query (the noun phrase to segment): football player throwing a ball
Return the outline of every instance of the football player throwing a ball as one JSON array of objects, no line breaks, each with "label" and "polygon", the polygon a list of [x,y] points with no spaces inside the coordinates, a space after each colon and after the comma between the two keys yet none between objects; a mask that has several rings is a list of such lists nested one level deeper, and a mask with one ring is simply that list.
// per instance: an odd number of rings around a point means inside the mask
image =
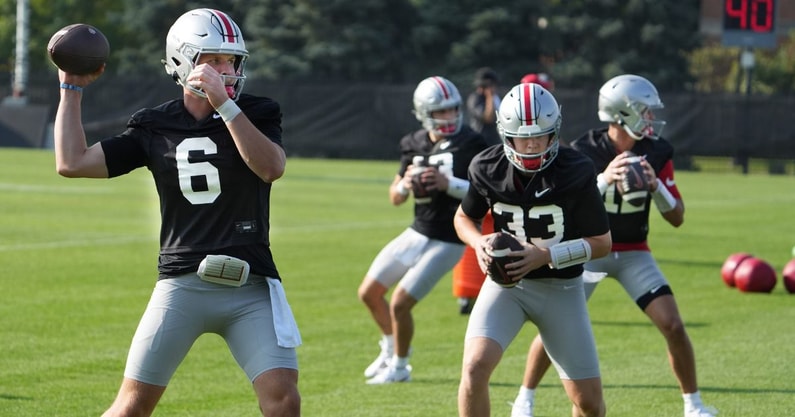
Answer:
[{"label": "football player throwing a ball", "polygon": [[[654,205],[666,221],[677,228],[684,222],[684,204],[674,181],[673,146],[661,136],[665,122],[655,119],[654,111],[664,107],[656,88],[649,80],[636,75],[626,74],[612,78],[600,88],[598,102],[598,116],[601,121],[608,123],[607,127],[591,130],[572,142],[571,146],[587,155],[593,162],[598,173],[597,182],[609,218],[613,244],[610,256],[585,263],[586,270],[615,278],[666,339],[669,360],[683,395],[685,417],[712,417],[716,412],[702,404],[697,384],[694,351],[677,307],[671,288],[651,255],[647,240],[650,210]],[[536,337],[531,345],[522,386],[513,406],[512,417],[532,417],[535,389],[550,364],[540,338]],[[617,187],[627,168],[630,152],[643,158],[641,162],[648,185],[648,194],[644,202],[638,206],[631,204],[620,196]],[[586,297],[590,297],[595,290],[598,280],[585,283]]]},{"label": "football player throwing a ball", "polygon": [[598,358],[583,289],[583,263],[604,256],[609,252],[611,241],[607,217],[597,186],[593,164],[582,154],[560,145],[561,110],[552,94],[539,84],[526,83],[514,86],[501,102],[498,113],[498,127],[502,144],[487,149],[473,160],[469,168],[470,187],[455,216],[455,228],[461,240],[474,248],[483,273],[492,261],[489,255],[493,236],[480,233],[479,222],[491,209],[495,231],[510,233],[520,241],[524,249],[510,253],[520,259],[503,266],[518,284],[512,287],[489,280],[485,281],[470,316],[465,338],[462,373],[458,393],[458,410],[461,417],[490,416],[489,379],[505,351],[527,321],[534,322],[543,337],[572,405],[572,416],[602,417],[605,412]]},{"label": "football player throwing a ball", "polygon": [[157,283],[133,338],[120,390],[104,416],[150,416],[179,365],[199,335],[212,332],[222,336],[251,383],[262,415],[300,416],[296,347],[302,342],[282,286],[269,244],[269,212],[272,183],[284,174],[286,160],[281,138],[281,114],[279,104],[268,98],[242,94],[247,53],[239,26],[225,13],[214,9],[196,9],[181,15],[170,28],[166,41],[165,71],[181,86],[181,97],[134,113],[123,132],[88,147],[81,119],[81,98],[104,69],[82,76],[60,71],[61,93],[54,128],[57,173],[67,177],[113,178],[143,167],[150,171],[158,192],[162,219]]}]

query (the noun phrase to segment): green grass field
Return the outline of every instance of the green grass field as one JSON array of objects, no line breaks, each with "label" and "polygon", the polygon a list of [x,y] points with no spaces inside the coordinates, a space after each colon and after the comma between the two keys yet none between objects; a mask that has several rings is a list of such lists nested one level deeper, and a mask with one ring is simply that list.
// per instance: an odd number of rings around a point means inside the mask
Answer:
[{"label": "green grass field", "polygon": [[[97,416],[112,402],[121,379],[128,345],[156,278],[158,210],[151,178],[145,169],[115,180],[64,179],[57,176],[50,151],[1,149],[0,154],[0,314],[0,416]],[[272,247],[305,342],[298,350],[304,415],[328,417],[417,416],[454,416],[466,317],[459,316],[449,275],[416,309],[412,383],[386,386],[365,386],[362,371],[377,353],[378,331],[355,293],[376,252],[410,223],[411,207],[391,207],[386,188],[398,166],[391,162],[290,159],[286,176],[273,186]],[[696,351],[702,397],[721,411],[720,416],[793,416],[795,407],[795,295],[788,295],[779,281],[772,294],[744,294],[723,285],[719,268],[730,253],[747,251],[770,262],[778,272],[790,258],[795,239],[795,178],[788,176],[721,174],[680,172],[677,179],[687,205],[686,224],[675,230],[653,214],[651,245],[674,290]],[[613,281],[603,282],[589,304],[599,351],[609,416],[669,417],[682,415],[682,401],[666,358],[664,340]],[[257,416],[258,412],[252,389],[218,336],[201,337],[179,369],[154,415],[158,416]],[[492,415],[508,416],[523,370],[526,349],[536,330],[529,323],[506,353],[491,382]],[[569,416],[569,404],[554,372],[549,372],[537,393],[537,417]]]}]

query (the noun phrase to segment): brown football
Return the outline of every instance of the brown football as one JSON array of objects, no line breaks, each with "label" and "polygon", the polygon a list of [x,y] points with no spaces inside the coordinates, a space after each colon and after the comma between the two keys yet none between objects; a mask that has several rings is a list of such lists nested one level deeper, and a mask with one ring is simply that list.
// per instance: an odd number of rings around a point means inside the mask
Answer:
[{"label": "brown football", "polygon": [[648,191],[649,185],[642,166],[641,162],[643,158],[632,154],[627,160],[626,170],[621,180],[617,184],[617,191],[621,194],[624,201],[634,206],[639,207],[644,205],[648,196]]},{"label": "brown football", "polygon": [[78,75],[83,75],[95,72],[107,61],[109,54],[109,42],[103,33],[91,25],[79,23],[66,26],[55,33],[49,41],[47,48],[50,59],[57,67],[65,72]]},{"label": "brown football", "polygon": [[519,257],[507,255],[512,251],[516,251],[524,249],[522,245],[515,236],[504,232],[498,232],[492,240],[490,249],[486,252],[492,259],[487,268],[487,274],[493,281],[506,288],[510,288],[516,286],[519,281],[513,281],[513,278],[508,275],[506,267],[507,264],[517,261]]}]

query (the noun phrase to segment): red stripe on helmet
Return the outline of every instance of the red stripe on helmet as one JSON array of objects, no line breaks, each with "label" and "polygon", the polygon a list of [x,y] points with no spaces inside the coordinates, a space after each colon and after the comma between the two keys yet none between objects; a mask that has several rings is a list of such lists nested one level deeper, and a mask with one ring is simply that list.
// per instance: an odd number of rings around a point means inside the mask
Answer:
[{"label": "red stripe on helmet", "polygon": [[532,125],[534,121],[532,116],[533,114],[534,103],[533,102],[534,97],[533,92],[533,88],[532,84],[522,84],[521,89],[522,89],[521,93],[523,105],[524,117],[523,119],[524,125]]},{"label": "red stripe on helmet", "polygon": [[433,79],[438,85],[442,91],[443,94],[445,99],[449,99],[450,97],[450,92],[445,82],[439,77],[433,77]]},{"label": "red stripe on helmet", "polygon": [[237,35],[235,32],[234,25],[230,17],[224,13],[220,11],[216,10],[211,10],[214,15],[218,18],[222,26],[222,36],[226,38],[228,43],[235,43]]}]

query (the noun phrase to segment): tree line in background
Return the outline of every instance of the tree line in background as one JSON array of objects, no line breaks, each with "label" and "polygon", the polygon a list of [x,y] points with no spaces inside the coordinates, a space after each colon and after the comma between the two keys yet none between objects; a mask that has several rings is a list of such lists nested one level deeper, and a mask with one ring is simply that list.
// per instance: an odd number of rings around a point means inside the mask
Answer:
[{"label": "tree line in background", "polygon": [[[699,33],[699,1],[676,1],[677,7],[670,7],[671,2],[656,0],[405,0],[215,0],[211,6],[228,12],[242,27],[250,57],[246,74],[257,79],[326,82],[414,83],[432,74],[445,75],[466,91],[476,68],[486,66],[496,69],[507,86],[526,73],[543,71],[552,74],[560,87],[596,89],[607,79],[619,73],[636,73],[647,77],[665,91],[738,92],[744,75],[739,66],[739,49],[703,43]],[[46,45],[52,33],[71,23],[81,22],[96,25],[108,38],[112,49],[107,69],[112,75],[149,76],[163,70],[165,34],[175,19],[189,9],[208,6],[206,2],[175,0],[30,0],[29,62],[32,74],[54,71],[46,56]],[[757,65],[752,79],[754,93],[783,94],[795,92],[795,35],[775,50],[757,52]],[[0,71],[12,72],[14,67],[16,1],[0,1]]]}]

